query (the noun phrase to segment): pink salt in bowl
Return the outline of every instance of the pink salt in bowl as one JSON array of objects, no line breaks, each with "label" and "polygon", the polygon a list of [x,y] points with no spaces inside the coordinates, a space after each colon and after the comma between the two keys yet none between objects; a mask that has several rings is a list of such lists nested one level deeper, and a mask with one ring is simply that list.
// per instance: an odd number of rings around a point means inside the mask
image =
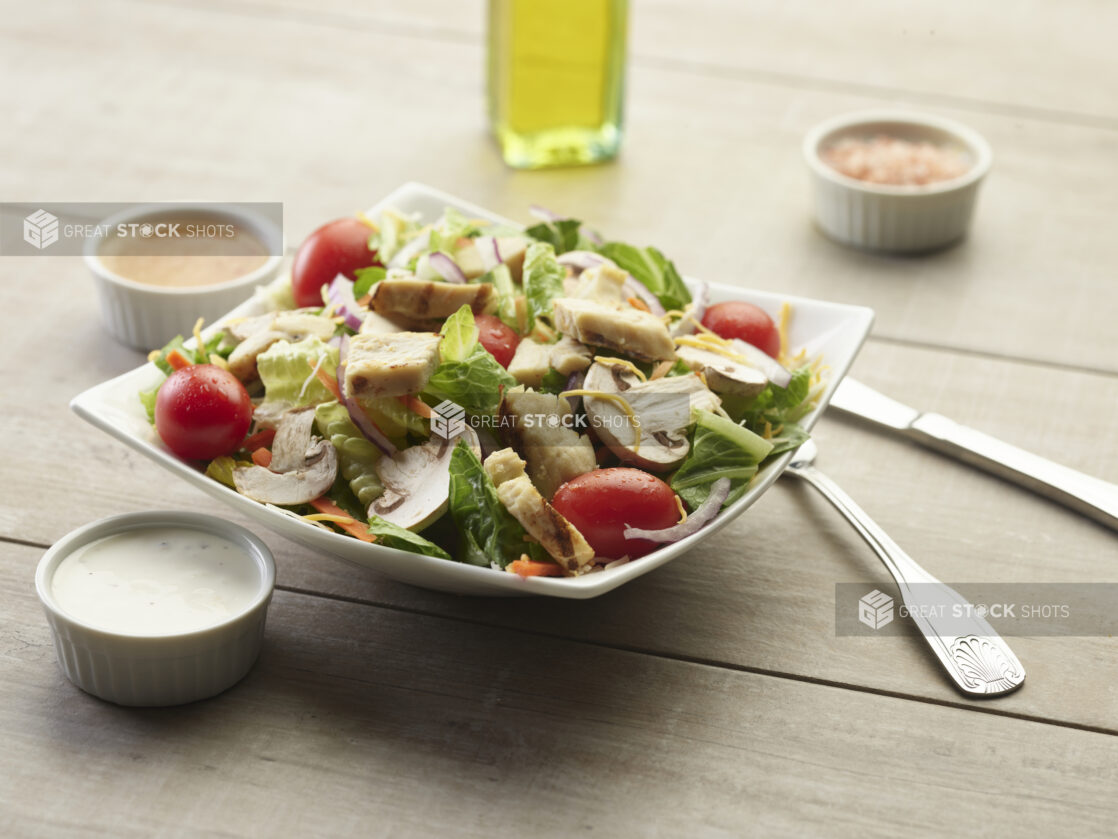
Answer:
[{"label": "pink salt in bowl", "polygon": [[954,244],[966,234],[972,218],[979,187],[993,160],[989,145],[980,134],[953,120],[902,111],[864,111],[833,118],[814,127],[804,139],[803,152],[812,177],[816,222],[824,234],[840,243],[867,250],[900,253],[915,253],[935,250]]}]

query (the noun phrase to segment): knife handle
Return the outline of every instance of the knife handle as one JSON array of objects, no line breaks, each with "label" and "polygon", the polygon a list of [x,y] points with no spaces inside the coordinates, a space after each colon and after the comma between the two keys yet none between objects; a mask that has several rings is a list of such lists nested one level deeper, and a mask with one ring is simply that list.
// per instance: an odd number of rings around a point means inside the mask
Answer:
[{"label": "knife handle", "polygon": [[924,445],[962,460],[998,476],[1017,483],[1093,518],[1111,528],[1118,529],[1118,486],[1101,480],[1056,463],[934,413],[926,413],[919,416],[906,431],[909,436]]}]

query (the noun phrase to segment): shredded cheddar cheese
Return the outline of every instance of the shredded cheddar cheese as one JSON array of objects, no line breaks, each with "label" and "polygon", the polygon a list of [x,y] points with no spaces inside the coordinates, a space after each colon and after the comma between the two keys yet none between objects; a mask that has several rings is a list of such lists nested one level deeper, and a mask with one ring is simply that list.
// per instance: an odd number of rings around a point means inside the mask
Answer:
[{"label": "shredded cheddar cheese", "polygon": [[321,513],[302,515],[303,519],[310,522],[327,522],[347,525],[355,523],[355,519],[349,516],[342,516],[334,514]]},{"label": "shredded cheddar cheese", "polygon": [[376,222],[371,219],[363,212],[360,211],[356,213],[356,218],[375,232],[379,232],[379,227]]},{"label": "shredded cheddar cheese", "polygon": [[201,351],[204,346],[204,342],[202,338],[201,330],[204,323],[204,318],[199,317],[194,324],[192,331],[194,339],[196,343],[196,350]]},{"label": "shredded cheddar cheese", "polygon": [[598,356],[594,359],[599,363],[609,366],[622,367],[635,375],[642,381],[647,381],[647,377],[633,362],[620,358],[605,356]]},{"label": "shredded cheddar cheese", "polygon": [[676,504],[680,514],[680,519],[678,523],[682,524],[687,521],[688,515],[686,510],[678,493],[675,497]]}]

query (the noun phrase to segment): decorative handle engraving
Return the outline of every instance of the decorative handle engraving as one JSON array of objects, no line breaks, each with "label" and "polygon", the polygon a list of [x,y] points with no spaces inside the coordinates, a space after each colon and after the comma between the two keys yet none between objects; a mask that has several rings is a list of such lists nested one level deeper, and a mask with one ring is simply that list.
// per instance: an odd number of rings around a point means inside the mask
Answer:
[{"label": "decorative handle engraving", "polygon": [[992,642],[989,638],[971,635],[957,638],[950,648],[950,655],[962,680],[968,688],[976,692],[991,693],[1004,693],[1018,686],[1024,678],[1024,674],[1019,664],[1007,657],[1001,646]]}]

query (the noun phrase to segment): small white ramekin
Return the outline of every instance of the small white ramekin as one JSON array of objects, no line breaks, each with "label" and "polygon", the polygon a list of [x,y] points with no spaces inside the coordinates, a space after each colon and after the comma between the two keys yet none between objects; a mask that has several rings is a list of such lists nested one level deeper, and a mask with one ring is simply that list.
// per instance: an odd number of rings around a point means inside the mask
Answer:
[{"label": "small white ramekin", "polygon": [[[267,546],[247,529],[212,516],[188,512],[154,511],[113,516],[84,526],[63,537],[48,550],[37,566],[35,584],[53,634],[54,645],[62,672],[80,689],[110,702],[128,706],[165,706],[182,704],[214,696],[234,685],[248,673],[259,654],[267,613],[275,582],[275,562]],[[146,529],[161,526],[184,527],[216,534],[241,545],[259,572],[259,592],[237,616],[203,630],[173,635],[134,635],[112,632],[90,626],[60,608],[52,593],[53,575],[62,561],[76,550],[100,538],[132,529]]]},{"label": "small white ramekin", "polygon": [[[109,271],[98,257],[100,238],[92,237],[85,241],[84,259],[97,284],[103,323],[110,334],[126,345],[146,351],[159,348],[178,334],[187,335],[199,316],[212,323],[246,299],[257,285],[264,284],[277,274],[283,258],[282,251],[271,255],[262,266],[252,272],[225,283],[200,287],[168,287],[148,285],[133,281]],[[178,206],[171,204],[140,205],[99,222],[103,226],[114,226],[120,223],[139,222],[152,215],[164,215],[177,209],[205,212],[240,225],[266,242],[282,241],[282,233],[272,221],[247,209],[230,205],[189,203]]]},{"label": "small white ramekin", "polygon": [[[877,110],[858,112],[830,119],[814,127],[804,138],[803,152],[812,177],[816,219],[821,231],[838,242],[863,249],[901,253],[912,253],[943,248],[964,236],[972,217],[979,185],[991,166],[992,156],[989,145],[980,134],[953,120],[902,111]],[[868,138],[880,134],[912,141],[928,141],[960,151],[970,165],[961,177],[925,185],[903,186],[875,184],[845,176],[824,161],[820,153],[830,145],[847,137]]]}]

